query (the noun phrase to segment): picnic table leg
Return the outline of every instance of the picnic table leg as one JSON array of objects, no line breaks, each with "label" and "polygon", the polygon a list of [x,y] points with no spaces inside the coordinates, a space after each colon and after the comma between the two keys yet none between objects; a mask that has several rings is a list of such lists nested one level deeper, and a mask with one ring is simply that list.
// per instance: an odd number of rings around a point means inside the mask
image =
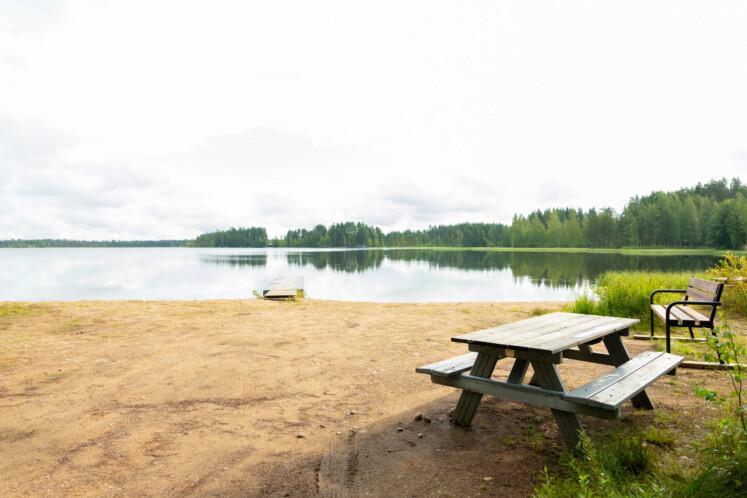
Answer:
[{"label": "picnic table leg", "polygon": [[[630,360],[630,356],[621,338],[621,334],[614,334],[603,337],[604,343],[616,367],[621,365]],[[645,390],[631,398],[632,403],[635,408],[650,410],[654,408],[652,403]]]},{"label": "picnic table leg", "polygon": [[[463,390],[452,417],[452,421],[456,424],[461,426],[468,427],[471,423],[476,413],[480,401],[483,395],[479,393]],[[490,378],[497,362],[499,358],[498,356],[480,352],[477,357],[469,375],[484,378]]]},{"label": "picnic table leg", "polygon": [[521,358],[516,358],[508,377],[507,382],[513,384],[522,384],[526,374],[529,365],[529,361]]},{"label": "picnic table leg", "polygon": [[[582,429],[575,413],[555,409],[551,409],[562,436],[568,448],[574,450],[578,447],[580,440],[579,433]],[[551,363],[547,363],[532,361],[531,363],[535,373],[535,376],[541,387],[558,391],[565,391],[563,384],[558,374],[556,366]]]}]

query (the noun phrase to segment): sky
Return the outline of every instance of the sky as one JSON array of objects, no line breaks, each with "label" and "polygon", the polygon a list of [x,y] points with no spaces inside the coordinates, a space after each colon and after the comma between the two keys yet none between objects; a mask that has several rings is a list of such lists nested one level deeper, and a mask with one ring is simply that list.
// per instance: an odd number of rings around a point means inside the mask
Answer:
[{"label": "sky", "polygon": [[203,232],[235,226],[265,226],[272,237],[291,229],[354,219],[392,230],[466,221],[510,223],[513,214],[549,207],[612,207],[620,212],[631,196],[692,185],[715,178],[747,175],[747,2],[719,1],[390,1],[108,1],[0,0],[0,238],[152,239],[191,238]]}]

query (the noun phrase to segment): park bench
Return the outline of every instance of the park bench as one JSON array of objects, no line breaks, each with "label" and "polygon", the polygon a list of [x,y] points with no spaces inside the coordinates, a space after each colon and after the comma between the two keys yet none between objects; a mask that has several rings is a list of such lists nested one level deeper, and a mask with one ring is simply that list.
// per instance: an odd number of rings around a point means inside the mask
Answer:
[{"label": "park bench", "polygon": [[[631,359],[621,339],[639,320],[568,313],[553,313],[455,337],[453,341],[467,343],[472,352],[417,368],[416,372],[429,375],[433,383],[455,387],[463,390],[452,419],[457,425],[470,426],[482,395],[487,394],[502,398],[550,408],[567,445],[571,448],[578,446],[580,426],[576,415],[581,414],[607,419],[619,418],[622,404],[630,399],[636,408],[653,410],[653,404],[644,389],[662,376],[675,370],[683,359],[679,356],[661,352],[646,352]],[[566,391],[556,367],[564,358],[615,366],[612,371],[574,390]],[[504,358],[514,358],[513,366],[505,382],[491,378],[497,361]],[[603,341],[608,354],[594,352],[590,346]],[[530,364],[535,372],[529,385],[523,383]]]},{"label": "park bench", "polygon": [[[724,286],[723,282],[713,282],[692,277],[689,281],[687,289],[662,289],[654,291],[650,296],[650,323],[651,337],[654,339],[655,317],[662,321],[665,326],[666,351],[671,353],[671,327],[687,327],[690,335],[690,340],[696,340],[694,335],[693,328],[707,328],[713,333],[717,309],[722,303],[720,301]],[[666,305],[655,304],[654,299],[656,295],[662,293],[675,293],[684,294],[684,299],[671,302]],[[691,306],[699,306],[704,307],[705,314]]]}]

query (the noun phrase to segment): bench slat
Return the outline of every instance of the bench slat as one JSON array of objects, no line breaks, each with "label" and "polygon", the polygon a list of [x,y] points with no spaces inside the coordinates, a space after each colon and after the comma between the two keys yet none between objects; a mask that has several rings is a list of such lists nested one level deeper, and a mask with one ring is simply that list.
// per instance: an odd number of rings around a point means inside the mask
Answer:
[{"label": "bench slat", "polygon": [[466,371],[471,369],[476,359],[478,353],[473,352],[444,360],[420,367],[416,368],[416,372],[442,377],[449,377],[456,376]]},{"label": "bench slat", "polygon": [[564,396],[565,399],[580,402],[607,409],[614,410],[618,409],[622,403],[636,395],[657,379],[670,371],[683,361],[683,357],[666,353],[645,352],[622,365],[606,375],[592,381],[578,389],[570,392]]},{"label": "bench slat", "polygon": [[[670,318],[670,322],[675,322],[679,325],[692,325],[699,326],[703,323],[709,323],[710,319],[699,312],[690,307],[678,305],[676,305],[671,309]],[[666,307],[661,305],[656,304],[651,306],[652,311],[664,322],[666,315]]]},{"label": "bench slat", "polygon": [[690,300],[695,301],[701,301],[710,302],[715,301],[716,297],[715,293],[706,292],[702,290],[690,287],[687,288],[686,294]]},{"label": "bench slat", "polygon": [[697,289],[701,290],[702,292],[709,293],[715,296],[718,290],[721,283],[697,278],[690,278],[687,286]]},{"label": "bench slat", "polygon": [[698,311],[688,306],[678,306],[679,308],[690,316],[692,320],[694,320],[696,325],[700,325],[701,322],[710,322],[709,318],[704,315]]}]

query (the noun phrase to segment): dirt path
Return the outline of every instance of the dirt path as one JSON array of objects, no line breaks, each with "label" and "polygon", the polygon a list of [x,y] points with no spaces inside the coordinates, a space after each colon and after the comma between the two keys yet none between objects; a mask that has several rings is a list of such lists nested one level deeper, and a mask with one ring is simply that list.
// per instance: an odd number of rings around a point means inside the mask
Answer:
[{"label": "dirt path", "polygon": [[[458,394],[413,372],[418,365],[464,352],[464,346],[449,342],[452,335],[528,317],[533,313],[560,308],[558,304],[466,303],[442,304],[384,304],[308,301],[288,304],[258,301],[201,301],[197,302],[96,302],[0,305],[0,496],[182,496],[187,495],[372,496],[526,496],[533,489],[544,465],[554,463],[563,446],[549,411],[485,398],[471,431],[450,426],[447,415]],[[693,385],[719,382],[705,373],[691,371],[658,383],[650,392],[658,411],[629,417],[621,423],[652,423],[654,418],[704,406],[691,394]],[[576,386],[606,368],[567,362],[560,366],[567,384]],[[590,431],[610,429],[615,423],[587,420]],[[645,343],[628,344],[633,353],[650,346]],[[507,374],[507,365],[500,364],[496,375]],[[432,422],[413,420],[419,412]]]}]

